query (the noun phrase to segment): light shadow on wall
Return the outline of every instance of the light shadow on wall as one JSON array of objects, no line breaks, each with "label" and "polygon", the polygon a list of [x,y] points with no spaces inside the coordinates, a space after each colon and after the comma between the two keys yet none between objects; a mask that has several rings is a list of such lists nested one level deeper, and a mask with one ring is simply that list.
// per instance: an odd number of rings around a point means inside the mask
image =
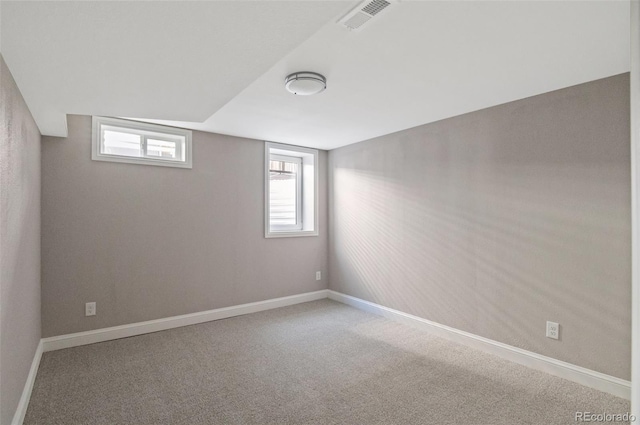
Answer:
[{"label": "light shadow on wall", "polygon": [[[593,165],[572,164],[558,172],[558,167],[535,164],[484,167],[480,164],[456,169],[446,164],[405,171],[390,170],[383,161],[365,168],[352,164],[335,164],[333,170],[333,243],[338,281],[331,284],[339,290],[450,326],[526,349],[564,359],[568,349],[574,353],[582,351],[582,364],[596,368],[589,359],[597,345],[606,354],[606,346],[626,337],[627,304],[620,305],[620,285],[608,287],[607,282],[624,280],[628,275],[627,212],[616,207],[624,189],[617,183],[626,171],[610,164],[595,174],[607,178],[594,179]],[[561,344],[544,338],[545,320],[559,321],[563,327]]]}]

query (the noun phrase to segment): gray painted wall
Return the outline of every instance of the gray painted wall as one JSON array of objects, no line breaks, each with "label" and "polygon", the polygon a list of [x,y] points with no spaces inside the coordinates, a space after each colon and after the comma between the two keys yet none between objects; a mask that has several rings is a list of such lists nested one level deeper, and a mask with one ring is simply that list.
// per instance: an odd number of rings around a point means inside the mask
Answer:
[{"label": "gray painted wall", "polygon": [[[43,137],[42,162],[42,293],[43,337],[52,336],[166,317],[302,293],[327,288],[326,280],[315,281],[315,272],[320,269],[327,276],[327,152],[320,152],[320,194],[319,237],[264,239],[264,205],[264,142],[195,131],[193,135],[193,170],[91,161],[91,118],[87,116],[68,116],[69,137],[65,138]],[[97,316],[84,317],[84,303],[97,301]]]},{"label": "gray painted wall", "polygon": [[[330,203],[330,288],[488,338],[625,379],[630,379],[631,250],[629,104],[629,75],[623,74],[429,124],[331,151],[329,155]],[[561,341],[545,338],[545,322],[549,320],[561,323]]]},{"label": "gray painted wall", "polygon": [[16,409],[41,335],[40,294],[40,133],[3,59],[0,54],[0,349],[0,424],[10,424]]}]

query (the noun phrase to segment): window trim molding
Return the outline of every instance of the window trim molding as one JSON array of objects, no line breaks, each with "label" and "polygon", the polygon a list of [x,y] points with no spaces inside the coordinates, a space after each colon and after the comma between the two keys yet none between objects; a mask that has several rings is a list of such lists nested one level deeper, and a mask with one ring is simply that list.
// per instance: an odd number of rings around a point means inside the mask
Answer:
[{"label": "window trim molding", "polygon": [[[264,197],[265,201],[264,208],[264,222],[265,238],[297,237],[314,236],[318,236],[319,202],[319,169],[318,165],[319,159],[319,150],[297,146],[265,141],[264,166],[263,174],[264,178]],[[303,224],[303,230],[287,231],[271,231],[270,226],[270,218],[269,165],[270,157],[272,149],[287,151],[294,153],[298,153],[304,155],[313,155],[313,173],[314,182],[313,186],[314,196],[314,217],[313,230],[304,230],[304,221]],[[304,193],[304,183],[301,191]],[[304,209],[301,214],[304,216]],[[304,182],[304,173],[302,179]],[[291,156],[290,154],[284,154]]]},{"label": "window trim molding", "polygon": [[[97,161],[159,166],[192,169],[192,131],[161,125],[108,117],[96,116],[92,116],[92,140],[91,159]],[[102,125],[118,127],[131,130],[134,132],[150,132],[159,133],[159,139],[162,140],[163,135],[172,136],[179,136],[185,138],[184,149],[185,160],[183,161],[160,159],[145,157],[131,157],[116,155],[112,155],[101,153],[101,129]]]}]

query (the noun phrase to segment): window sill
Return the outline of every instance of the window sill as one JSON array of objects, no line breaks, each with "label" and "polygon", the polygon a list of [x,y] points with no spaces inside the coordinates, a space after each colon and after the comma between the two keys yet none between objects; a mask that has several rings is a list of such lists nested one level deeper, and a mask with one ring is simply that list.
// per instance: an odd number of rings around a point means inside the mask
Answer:
[{"label": "window sill", "polygon": [[318,231],[267,231],[265,234],[265,238],[275,238],[296,237],[318,236]]},{"label": "window sill", "polygon": [[100,161],[121,163],[143,165],[170,167],[192,169],[192,164],[189,162],[178,161],[160,160],[149,158],[139,158],[99,154],[95,152],[92,156],[92,160],[96,161]]}]

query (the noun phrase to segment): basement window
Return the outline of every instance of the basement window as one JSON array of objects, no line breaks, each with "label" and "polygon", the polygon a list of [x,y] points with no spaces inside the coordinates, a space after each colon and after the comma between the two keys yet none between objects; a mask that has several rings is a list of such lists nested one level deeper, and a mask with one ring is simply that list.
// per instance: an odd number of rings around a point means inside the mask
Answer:
[{"label": "basement window", "polygon": [[191,139],[191,131],[158,125],[112,118],[98,117],[93,116],[92,160],[186,168],[192,168]]},{"label": "basement window", "polygon": [[267,142],[265,148],[265,237],[269,238],[278,237],[317,236],[317,210],[318,150]]}]

